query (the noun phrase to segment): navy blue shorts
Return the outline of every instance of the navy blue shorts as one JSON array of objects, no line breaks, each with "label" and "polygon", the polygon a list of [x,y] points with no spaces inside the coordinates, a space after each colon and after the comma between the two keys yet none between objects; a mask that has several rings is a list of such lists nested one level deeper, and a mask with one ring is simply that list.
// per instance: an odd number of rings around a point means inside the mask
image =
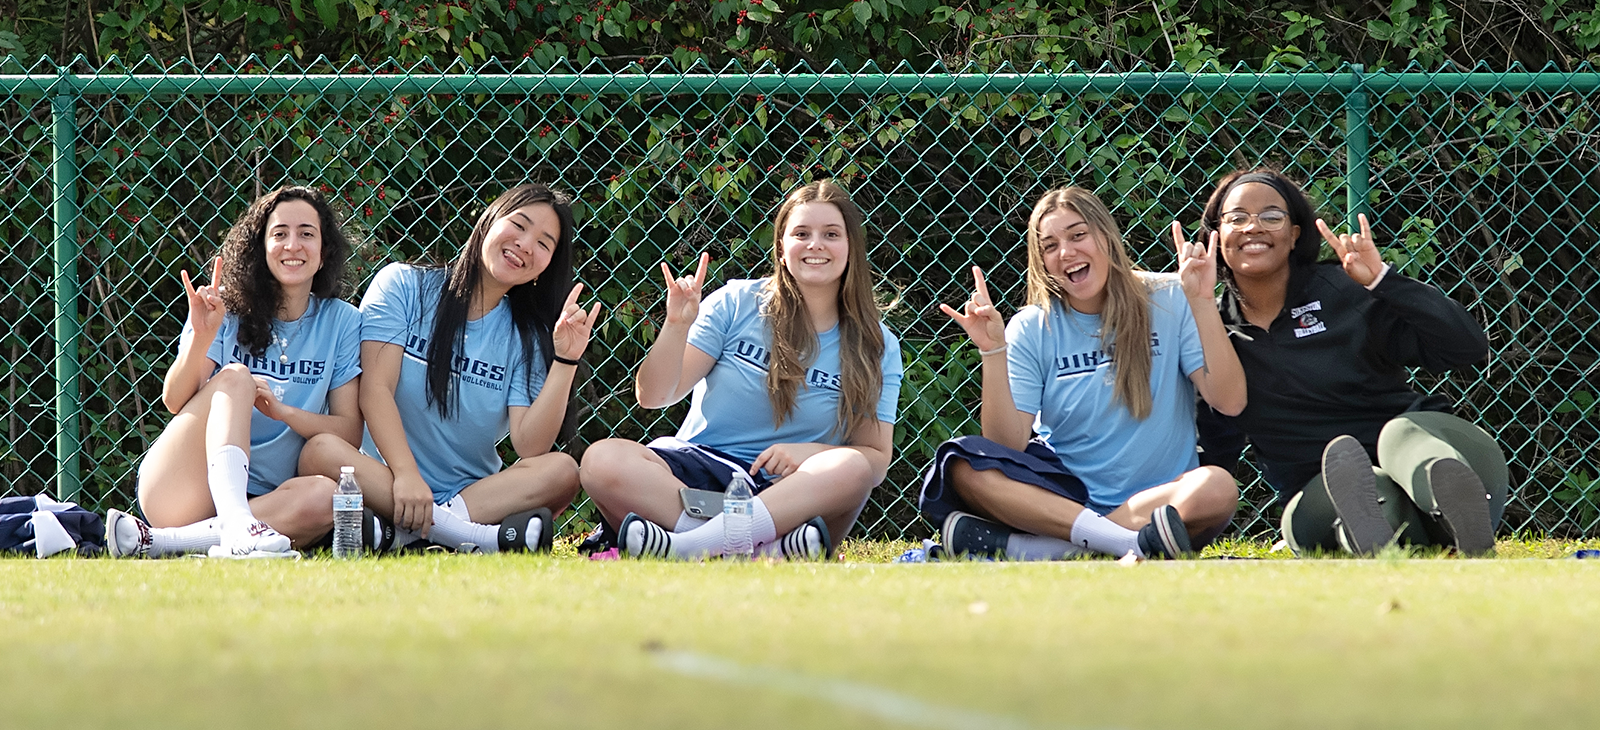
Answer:
[{"label": "navy blue shorts", "polygon": [[737,476],[749,483],[753,494],[759,494],[775,482],[764,471],[754,477],[750,476],[750,464],[714,448],[681,440],[674,437],[662,437],[652,441],[646,446],[667,462],[676,478],[690,488],[721,493],[725,492],[731,480]]},{"label": "navy blue shorts", "polygon": [[1051,447],[1040,439],[1031,440],[1021,452],[980,436],[963,436],[946,441],[938,447],[933,464],[927,470],[919,503],[922,514],[937,527],[954,511],[971,511],[955,490],[947,487],[948,474],[954,459],[964,460],[975,470],[998,470],[1011,480],[1039,487],[1103,514],[1115,509],[1116,505],[1104,506],[1090,503],[1086,485],[1067,470]]}]

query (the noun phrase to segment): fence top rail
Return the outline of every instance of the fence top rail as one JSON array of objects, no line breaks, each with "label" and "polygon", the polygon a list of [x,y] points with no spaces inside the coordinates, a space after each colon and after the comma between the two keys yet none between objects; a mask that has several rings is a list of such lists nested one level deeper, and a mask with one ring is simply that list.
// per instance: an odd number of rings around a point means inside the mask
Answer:
[{"label": "fence top rail", "polygon": [[1593,92],[1600,89],[1600,72],[1448,72],[1364,73],[1358,68],[1336,73],[1222,73],[1146,72],[1066,74],[913,74],[909,73],[683,74],[231,74],[0,74],[0,93],[12,95],[137,95],[416,94],[420,93],[506,95],[549,94],[631,95],[641,93],[670,94],[826,94],[1118,93],[1182,93],[1227,91],[1237,93],[1462,92]]}]

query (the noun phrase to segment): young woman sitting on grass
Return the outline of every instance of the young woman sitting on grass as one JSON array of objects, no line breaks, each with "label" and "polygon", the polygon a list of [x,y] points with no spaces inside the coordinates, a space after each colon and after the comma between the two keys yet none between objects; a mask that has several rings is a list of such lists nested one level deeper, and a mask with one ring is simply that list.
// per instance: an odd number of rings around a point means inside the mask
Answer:
[{"label": "young woman sitting on grass", "polygon": [[[1202,410],[1201,436],[1209,459],[1230,466],[1249,436],[1267,479],[1286,503],[1281,532],[1294,552],[1343,549],[1366,555],[1396,539],[1413,545],[1446,545],[1468,555],[1491,551],[1509,487],[1504,455],[1485,431],[1449,413],[1450,405],[1442,396],[1417,394],[1407,381],[1408,366],[1441,372],[1483,360],[1488,350],[1484,330],[1466,309],[1431,286],[1406,277],[1383,262],[1365,214],[1359,217],[1360,233],[1336,235],[1316,214],[1301,187],[1277,171],[1236,171],[1221,180],[1205,207],[1204,226],[1220,233],[1224,290],[1218,305],[1249,380],[1249,407],[1227,419]],[[1322,240],[1340,257],[1334,262],[1316,263]]]},{"label": "young woman sitting on grass", "polygon": [[945,304],[940,308],[960,324],[982,354],[982,436],[963,436],[942,444],[926,476],[920,505],[927,518],[943,526],[944,547],[953,554],[1021,560],[1058,559],[1092,551],[1117,556],[1182,558],[1221,534],[1237,508],[1238,490],[1231,475],[1219,468],[1199,466],[1195,445],[1195,392],[1234,414],[1245,406],[1245,378],[1214,308],[1215,248],[1185,242],[1180,225],[1172,227],[1180,267],[1177,276],[1134,271],[1114,219],[1099,199],[1085,189],[1073,187],[1048,192],[1038,201],[1028,222],[1028,304],[1005,325],[977,266],[973,270],[976,291],[959,312]]},{"label": "young woman sitting on grass", "polygon": [[863,216],[842,188],[828,180],[799,187],[779,207],[774,221],[773,276],[764,279],[731,281],[700,302],[709,256],[703,254],[694,277],[675,279],[663,263],[667,287],[666,320],[636,376],[637,401],[646,408],[664,408],[693,393],[689,414],[675,438],[660,438],[647,445],[612,438],[589,446],[581,472],[584,487],[610,525],[618,525],[620,549],[626,555],[687,559],[721,555],[725,551],[723,518],[695,519],[680,508],[680,491],[689,488],[722,492],[734,478],[746,480],[754,493],[751,540],[758,554],[796,559],[823,558],[851,528],[873,488],[884,479],[890,459],[902,365],[897,339],[882,323],[872,288]]},{"label": "young woman sitting on grass", "polygon": [[[568,200],[542,185],[528,183],[505,192],[484,209],[456,260],[446,268],[394,263],[380,270],[362,301],[361,360],[366,379],[360,403],[367,420],[367,437],[360,452],[342,439],[314,438],[301,455],[302,472],[334,476],[342,465],[352,465],[366,502],[376,516],[368,523],[376,550],[398,548],[422,538],[453,548],[487,552],[549,550],[554,531],[552,516],[566,507],[579,489],[575,460],[550,450],[563,420],[576,367],[588,343],[599,305],[586,312],[575,303],[583,286],[572,284],[574,225]],[[519,460],[505,468],[496,446],[508,435]]]},{"label": "young woman sitting on grass", "polygon": [[139,465],[137,488],[140,508],[148,522],[113,508],[107,515],[107,547],[114,557],[150,557],[206,551],[231,557],[284,557],[297,555],[291,548],[316,542],[331,530],[333,481],[322,477],[296,477],[296,464],[306,439],[318,437],[354,444],[361,436],[361,418],[358,404],[360,315],[354,307],[339,299],[350,248],[336,215],[317,190],[287,186],[256,200],[230,231],[214,266],[210,284],[196,288],[181,270],[189,310],[174,363],[164,381],[163,402],[175,416]]}]

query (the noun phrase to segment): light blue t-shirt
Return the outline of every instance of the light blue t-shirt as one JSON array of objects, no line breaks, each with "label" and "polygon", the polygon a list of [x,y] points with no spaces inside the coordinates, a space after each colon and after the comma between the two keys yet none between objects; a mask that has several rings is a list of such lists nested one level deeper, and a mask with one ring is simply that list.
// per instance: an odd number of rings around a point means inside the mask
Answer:
[{"label": "light blue t-shirt", "polygon": [[1151,377],[1152,409],[1148,418],[1137,421],[1123,404],[1114,400],[1114,369],[1096,334],[1102,328],[1101,316],[1081,314],[1056,301],[1048,312],[1033,304],[1020,310],[1007,325],[1009,385],[1017,410],[1036,414],[1034,429],[1052,447],[1068,470],[1086,484],[1092,506],[1101,513],[1120,505],[1138,492],[1171,481],[1198,466],[1195,419],[1195,391],[1189,376],[1204,366],[1204,353],[1193,316],[1176,275],[1141,274],[1150,284],[1152,347]]},{"label": "light blue t-shirt", "polygon": [[[761,313],[765,280],[733,280],[706,297],[688,335],[688,344],[717,359],[707,377],[694,386],[690,411],[676,436],[681,439],[719,449],[750,463],[762,452],[775,443],[812,443],[843,444],[843,435],[834,433],[840,399],[841,373],[838,326],[817,335],[820,347],[803,383],[799,388],[790,418],[774,429],[773,414],[766,388],[770,334]],[[897,338],[880,322],[885,345],[881,362],[883,385],[876,411],[879,420],[894,424],[904,367]]]},{"label": "light blue t-shirt", "polygon": [[[228,314],[205,355],[216,365],[213,374],[227,364],[242,363],[254,376],[264,379],[280,402],[313,413],[328,414],[328,393],[360,375],[359,352],[361,317],[355,307],[341,300],[313,297],[305,315],[293,322],[273,321],[274,340],[260,358],[253,356],[237,343],[239,323],[236,315]],[[284,423],[252,409],[248,494],[263,495],[297,475],[298,461],[305,439]],[[180,338],[180,349],[194,340],[194,330],[186,323]]]},{"label": "light blue t-shirt", "polygon": [[[433,334],[437,304],[448,270],[422,268],[394,262],[378,272],[363,298],[361,340],[403,345],[401,372],[394,395],[408,443],[422,476],[434,492],[435,501],[441,505],[478,480],[498,473],[504,466],[496,447],[509,433],[509,407],[531,405],[541,389],[547,372],[534,339],[531,379],[525,363],[521,339],[513,321],[509,303],[504,299],[482,317],[465,325],[465,340],[453,368],[457,378],[458,407],[452,419],[443,419],[435,405],[428,403],[428,343]],[[374,458],[382,458],[368,431],[364,439],[362,451]]]}]

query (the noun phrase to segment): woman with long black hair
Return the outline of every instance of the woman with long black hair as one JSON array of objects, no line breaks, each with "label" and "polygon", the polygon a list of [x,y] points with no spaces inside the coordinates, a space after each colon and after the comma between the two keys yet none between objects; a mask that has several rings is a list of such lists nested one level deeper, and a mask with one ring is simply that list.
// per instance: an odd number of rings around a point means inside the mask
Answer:
[{"label": "woman with long black hair", "polygon": [[[302,472],[335,476],[342,465],[353,465],[360,488],[374,515],[367,525],[374,548],[387,550],[424,537],[445,546],[479,551],[548,550],[555,530],[551,517],[569,504],[579,488],[576,462],[567,455],[550,451],[561,427],[574,377],[598,313],[598,302],[588,312],[575,304],[583,286],[573,284],[574,223],[568,199],[541,184],[513,187],[484,208],[458,257],[447,268],[394,263],[379,271],[362,301],[361,361],[367,377],[361,401],[368,434],[360,453],[341,439],[314,438],[301,455]],[[505,468],[496,447],[509,434],[518,461]]]}]

